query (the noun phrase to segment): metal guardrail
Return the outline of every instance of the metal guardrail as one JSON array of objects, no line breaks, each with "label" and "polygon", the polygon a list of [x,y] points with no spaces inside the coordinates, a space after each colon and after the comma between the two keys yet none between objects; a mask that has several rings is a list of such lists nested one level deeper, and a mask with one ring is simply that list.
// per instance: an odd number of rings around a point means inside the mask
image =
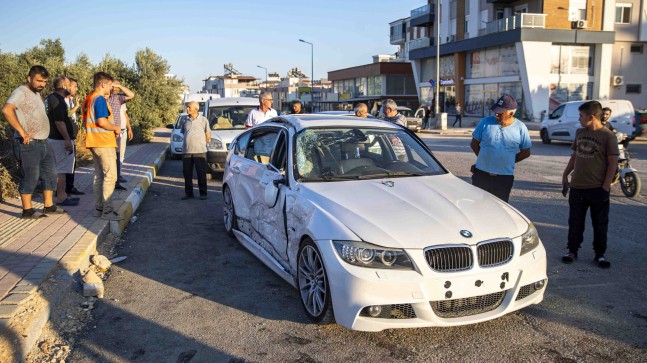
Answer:
[{"label": "metal guardrail", "polygon": [[[412,18],[413,18],[424,15],[429,14],[431,11],[430,3],[428,4],[412,10],[411,9],[410,16]],[[433,4],[431,4],[431,5],[435,5]]]}]

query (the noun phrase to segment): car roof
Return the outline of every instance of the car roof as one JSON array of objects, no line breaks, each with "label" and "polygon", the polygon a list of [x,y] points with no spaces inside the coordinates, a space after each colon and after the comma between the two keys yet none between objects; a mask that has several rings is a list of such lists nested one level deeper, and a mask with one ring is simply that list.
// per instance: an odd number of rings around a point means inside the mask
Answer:
[{"label": "car roof", "polygon": [[411,111],[411,108],[409,108],[405,106],[397,106],[396,110],[406,110]]},{"label": "car roof", "polygon": [[215,98],[207,101],[207,105],[210,107],[225,106],[233,106],[237,105],[248,106],[259,106],[259,99],[251,97],[226,97],[224,98]]},{"label": "car roof", "polygon": [[287,122],[293,126],[297,132],[307,128],[316,128],[328,126],[332,128],[339,127],[367,127],[384,128],[401,129],[403,128],[390,122],[377,119],[361,118],[352,116],[320,114],[301,114],[297,115],[285,115],[271,119],[260,125],[283,125]]}]

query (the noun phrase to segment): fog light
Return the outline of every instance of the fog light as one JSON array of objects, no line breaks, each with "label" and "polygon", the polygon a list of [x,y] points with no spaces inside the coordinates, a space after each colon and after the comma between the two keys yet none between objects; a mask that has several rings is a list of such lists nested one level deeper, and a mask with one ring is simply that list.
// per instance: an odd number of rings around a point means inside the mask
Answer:
[{"label": "fog light", "polygon": [[382,311],[382,307],[380,306],[369,306],[368,310],[368,314],[372,317],[377,317],[380,315]]},{"label": "fog light", "polygon": [[545,283],[545,280],[541,280],[534,283],[534,289],[536,290],[540,290],[544,287]]}]

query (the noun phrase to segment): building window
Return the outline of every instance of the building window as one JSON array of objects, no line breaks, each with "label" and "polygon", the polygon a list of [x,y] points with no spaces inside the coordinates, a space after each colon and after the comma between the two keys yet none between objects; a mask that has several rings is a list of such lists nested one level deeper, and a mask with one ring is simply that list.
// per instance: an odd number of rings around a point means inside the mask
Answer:
[{"label": "building window", "polygon": [[640,94],[641,92],[641,84],[627,84],[626,87],[626,93],[629,94]]},{"label": "building window", "polygon": [[615,23],[628,24],[630,23],[631,13],[632,4],[624,3],[616,3],[616,12]]},{"label": "building window", "polygon": [[641,44],[632,44],[630,48],[631,53],[638,53],[642,54],[643,52],[643,45]]}]

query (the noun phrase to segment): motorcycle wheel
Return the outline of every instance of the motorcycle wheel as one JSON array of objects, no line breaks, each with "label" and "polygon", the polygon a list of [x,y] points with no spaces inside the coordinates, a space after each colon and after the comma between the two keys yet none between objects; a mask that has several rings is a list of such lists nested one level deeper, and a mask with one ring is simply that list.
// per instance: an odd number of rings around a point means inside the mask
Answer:
[{"label": "motorcycle wheel", "polygon": [[639,176],[633,172],[629,172],[623,178],[621,177],[620,183],[623,193],[628,197],[633,197],[637,196],[640,192],[641,186],[641,182]]}]

